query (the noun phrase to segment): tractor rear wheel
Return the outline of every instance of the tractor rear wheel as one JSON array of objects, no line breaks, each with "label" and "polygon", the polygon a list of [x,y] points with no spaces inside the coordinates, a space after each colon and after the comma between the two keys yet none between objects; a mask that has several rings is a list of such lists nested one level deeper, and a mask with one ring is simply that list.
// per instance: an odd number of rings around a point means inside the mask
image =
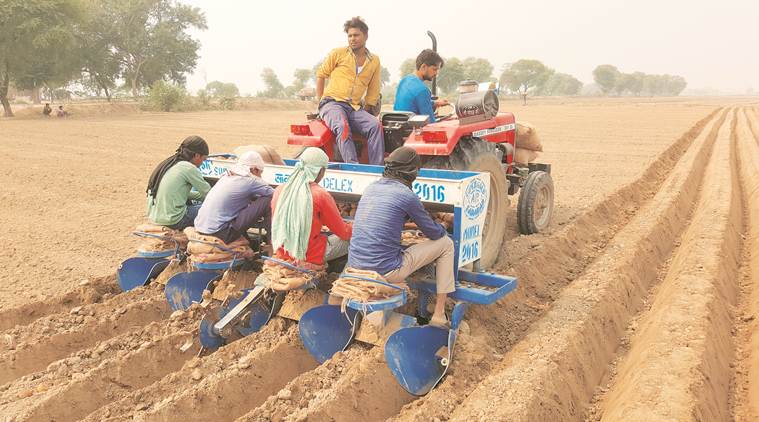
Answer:
[{"label": "tractor rear wheel", "polygon": [[525,234],[532,234],[540,232],[546,229],[550,223],[554,205],[554,188],[552,179],[549,173],[542,171],[534,171],[529,173],[528,177],[524,185],[521,189],[517,207],[517,220],[520,233]]},{"label": "tractor rear wheel", "polygon": [[490,173],[490,196],[485,223],[483,229],[483,237],[481,250],[480,265],[484,267],[491,267],[495,262],[500,252],[506,229],[507,216],[509,208],[508,188],[509,184],[499,158],[499,153],[493,143],[476,138],[463,138],[449,157],[436,157],[429,160],[423,167],[449,169]]}]

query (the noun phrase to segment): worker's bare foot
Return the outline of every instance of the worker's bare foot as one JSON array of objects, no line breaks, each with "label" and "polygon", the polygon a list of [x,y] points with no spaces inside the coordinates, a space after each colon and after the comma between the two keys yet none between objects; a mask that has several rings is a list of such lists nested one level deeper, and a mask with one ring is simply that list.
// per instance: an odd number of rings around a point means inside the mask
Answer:
[{"label": "worker's bare foot", "polygon": [[429,321],[428,325],[444,329],[448,329],[450,328],[450,324],[448,320],[444,314],[440,315],[433,315],[431,319]]}]

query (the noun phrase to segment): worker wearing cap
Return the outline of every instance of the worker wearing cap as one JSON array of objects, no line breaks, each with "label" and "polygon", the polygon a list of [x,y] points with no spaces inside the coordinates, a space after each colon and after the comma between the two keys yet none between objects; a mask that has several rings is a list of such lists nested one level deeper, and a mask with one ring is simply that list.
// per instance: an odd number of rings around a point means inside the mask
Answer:
[{"label": "worker wearing cap", "polygon": [[153,224],[165,226],[177,230],[181,230],[192,225],[201,205],[187,205],[189,200],[202,200],[212,187],[204,179],[199,167],[207,157],[209,153],[209,148],[205,140],[198,136],[190,136],[183,141],[174,154],[163,161],[155,168],[150,177],[146,191],[147,199],[148,217]]},{"label": "worker wearing cap", "polygon": [[[327,261],[344,256],[348,253],[348,242],[351,238],[352,226],[344,222],[333,198],[319,183],[325,173],[328,163],[328,156],[319,148],[309,147],[302,152],[296,165],[287,182],[279,186],[275,191],[272,202],[272,244],[276,258],[294,262],[301,268],[313,269],[323,267]],[[321,231],[324,225],[334,234],[328,236]]]},{"label": "worker wearing cap", "polygon": [[[355,269],[375,271],[391,283],[402,283],[411,274],[426,265],[435,262],[436,268],[436,287],[437,299],[430,324],[443,327],[448,325],[445,313],[445,302],[447,294],[455,291],[454,271],[454,245],[443,226],[433,220],[411,188],[420,168],[420,159],[415,150],[407,147],[397,149],[385,159],[385,168],[383,177],[366,188],[359,203],[353,226],[353,235],[350,242],[348,266]],[[401,233],[405,222],[409,217],[429,240],[412,246],[404,250],[401,245]]]},{"label": "worker wearing cap", "polygon": [[[339,151],[345,163],[358,163],[358,156],[352,137],[352,130],[366,137],[369,164],[382,165],[384,154],[384,138],[382,125],[376,117],[380,109],[381,66],[379,57],[369,52],[365,45],[368,37],[368,25],[359,17],[355,17],[344,24],[344,30],[348,36],[349,46],[333,49],[320,66],[316,74],[316,94],[319,99],[319,114],[334,134]],[[325,82],[328,78],[329,82],[325,90]]]},{"label": "worker wearing cap", "polygon": [[267,234],[271,232],[271,214],[270,205],[274,190],[261,177],[264,170],[264,162],[260,154],[255,151],[247,151],[239,157],[237,163],[227,170],[210,191],[202,205],[194,222],[195,229],[200,233],[217,237],[226,243],[231,243],[245,235],[247,230],[258,225],[266,229]]}]

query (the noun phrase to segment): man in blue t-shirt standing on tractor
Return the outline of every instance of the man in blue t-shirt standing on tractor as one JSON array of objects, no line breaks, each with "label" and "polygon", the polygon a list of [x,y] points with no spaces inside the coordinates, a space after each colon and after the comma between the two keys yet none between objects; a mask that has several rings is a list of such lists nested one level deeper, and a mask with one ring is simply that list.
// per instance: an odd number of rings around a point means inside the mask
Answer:
[{"label": "man in blue t-shirt standing on tractor", "polygon": [[437,52],[430,49],[425,49],[418,56],[416,60],[416,70],[413,74],[405,76],[399,83],[396,93],[394,108],[395,111],[408,111],[420,115],[428,115],[430,118],[430,122],[435,122],[435,117],[434,110],[439,107],[449,104],[448,100],[442,99],[438,99],[433,102],[429,88],[423,83],[426,81],[432,81],[437,75],[439,71],[443,66],[444,62]]}]

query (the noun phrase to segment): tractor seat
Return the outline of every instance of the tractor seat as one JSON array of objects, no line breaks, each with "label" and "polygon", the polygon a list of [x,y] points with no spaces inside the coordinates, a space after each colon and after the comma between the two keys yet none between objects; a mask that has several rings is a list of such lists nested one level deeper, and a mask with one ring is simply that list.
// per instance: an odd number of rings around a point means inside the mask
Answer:
[{"label": "tractor seat", "polygon": [[380,121],[382,122],[383,126],[390,122],[405,122],[410,120],[416,114],[412,112],[396,111],[390,112],[380,112]]}]

